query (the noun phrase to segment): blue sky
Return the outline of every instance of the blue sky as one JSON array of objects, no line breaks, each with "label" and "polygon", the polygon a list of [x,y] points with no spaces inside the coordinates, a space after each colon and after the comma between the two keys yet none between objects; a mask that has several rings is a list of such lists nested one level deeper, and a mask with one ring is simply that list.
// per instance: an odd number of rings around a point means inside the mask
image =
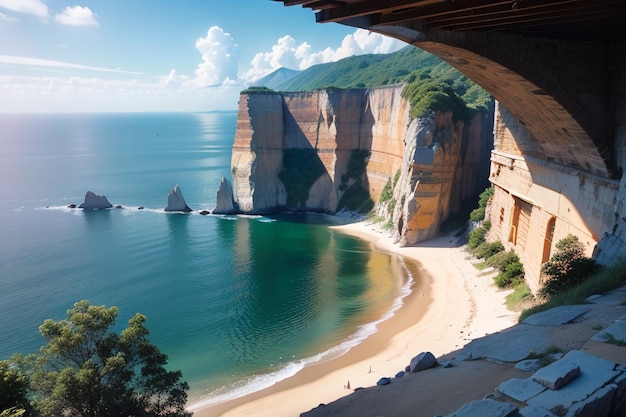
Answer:
[{"label": "blue sky", "polygon": [[316,24],[313,11],[296,6],[286,7],[280,2],[268,0],[236,0],[228,1],[206,0],[0,0],[0,112],[62,112],[203,111],[236,109],[239,92],[259,78],[282,66],[294,69],[304,69],[315,64],[332,61],[355,54],[393,52],[406,45],[399,41],[337,24]]}]

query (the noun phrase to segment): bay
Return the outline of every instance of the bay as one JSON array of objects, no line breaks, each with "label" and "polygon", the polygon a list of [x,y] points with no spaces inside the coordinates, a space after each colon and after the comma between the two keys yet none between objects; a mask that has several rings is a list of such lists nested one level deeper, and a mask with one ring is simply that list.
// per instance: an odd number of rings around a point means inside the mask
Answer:
[{"label": "bay", "polygon": [[[0,200],[0,360],[17,352],[32,353],[45,342],[38,334],[38,327],[46,318],[63,319],[75,301],[86,299],[94,304],[120,307],[119,330],[135,312],[145,313],[152,340],[169,358],[169,368],[182,370],[191,387],[190,401],[208,403],[239,395],[267,386],[318,360],[343,353],[375,330],[376,322],[396,309],[412,282],[400,258],[372,250],[368,243],[330,230],[337,218],[311,214],[268,216],[202,216],[197,211],[215,207],[215,193],[221,177],[230,177],[230,159],[237,114],[223,113],[0,115],[0,176],[3,184]],[[87,211],[67,208],[70,203],[80,204],[87,190],[106,195],[118,209]],[[193,214],[166,213],[167,193],[178,183]]]}]

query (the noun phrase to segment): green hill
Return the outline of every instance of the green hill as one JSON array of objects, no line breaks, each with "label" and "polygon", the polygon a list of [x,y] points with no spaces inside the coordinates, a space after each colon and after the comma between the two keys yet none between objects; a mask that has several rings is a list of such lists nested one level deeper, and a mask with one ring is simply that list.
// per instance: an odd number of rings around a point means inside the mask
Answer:
[{"label": "green hill", "polygon": [[487,92],[453,68],[438,58],[416,47],[408,46],[394,53],[353,56],[335,62],[313,66],[290,79],[273,87],[276,91],[311,91],[324,88],[370,88],[401,83],[407,83],[404,93],[406,98],[412,102],[412,117],[418,117],[430,110],[452,110],[456,118],[466,120],[476,111],[486,112],[492,98]]}]

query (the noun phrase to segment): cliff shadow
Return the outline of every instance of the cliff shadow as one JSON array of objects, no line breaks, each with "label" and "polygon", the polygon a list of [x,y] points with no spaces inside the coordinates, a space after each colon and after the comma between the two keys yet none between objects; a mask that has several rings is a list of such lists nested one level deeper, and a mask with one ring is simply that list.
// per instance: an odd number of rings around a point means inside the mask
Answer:
[{"label": "cliff shadow", "polygon": [[367,166],[372,153],[374,137],[374,129],[376,121],[369,102],[367,90],[362,90],[362,96],[357,96],[360,101],[359,107],[354,102],[350,105],[360,109],[357,115],[351,114],[347,115],[344,121],[339,115],[336,120],[337,140],[335,175],[335,182],[338,194],[337,210],[347,210],[366,214],[374,208],[375,201],[371,194],[371,189],[367,173]]},{"label": "cliff shadow", "polygon": [[[321,154],[329,153],[324,149],[317,149],[318,137],[315,138],[315,147],[312,143],[312,139],[307,136],[289,108],[285,105],[283,113],[284,130],[282,167],[278,177],[283,184],[287,193],[286,204],[288,210],[303,211],[334,212],[336,199],[334,185],[327,166],[321,158]],[[319,137],[319,128],[317,134]]]}]

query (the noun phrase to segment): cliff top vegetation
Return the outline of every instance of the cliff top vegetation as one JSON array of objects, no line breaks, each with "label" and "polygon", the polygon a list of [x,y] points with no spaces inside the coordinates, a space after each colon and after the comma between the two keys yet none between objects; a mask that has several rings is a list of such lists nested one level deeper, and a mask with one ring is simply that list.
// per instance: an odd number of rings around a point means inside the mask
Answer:
[{"label": "cliff top vegetation", "polygon": [[[431,54],[413,46],[407,46],[399,51],[389,54],[377,54],[353,56],[331,63],[316,65],[273,87],[273,91],[311,91],[327,88],[372,88],[401,83],[406,83],[405,96],[412,104],[412,117],[419,117],[431,110],[453,110],[455,119],[468,120],[476,111],[487,112],[492,99],[488,93],[472,81],[440,59]],[[246,92],[264,92],[263,86],[249,88]]]}]

